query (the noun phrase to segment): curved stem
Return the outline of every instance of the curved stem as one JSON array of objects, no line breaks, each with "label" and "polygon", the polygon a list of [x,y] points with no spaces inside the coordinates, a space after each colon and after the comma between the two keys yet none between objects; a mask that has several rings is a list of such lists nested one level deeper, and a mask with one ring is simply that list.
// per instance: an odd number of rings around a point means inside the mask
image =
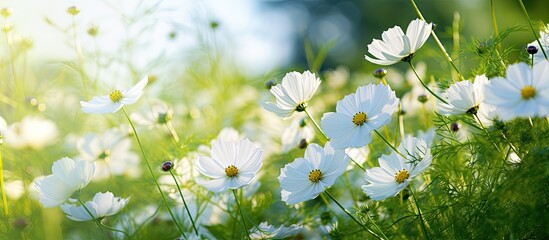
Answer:
[{"label": "curved stem", "polygon": [[181,140],[180,139],[171,122],[172,121],[168,121],[167,123],[166,121],[166,125],[168,129],[168,130],[172,136],[175,142],[177,143]]},{"label": "curved stem", "polygon": [[0,137],[0,190],[2,193],[2,198],[5,216],[6,217],[8,217],[9,211],[5,189],[4,183],[3,168],[3,139],[1,134]]},{"label": "curved stem", "polygon": [[103,234],[108,238],[109,238],[109,235],[106,233],[98,219],[95,218],[95,217],[80,198],[78,198],[78,201],[90,216],[97,225]]},{"label": "curved stem", "polygon": [[232,189],[233,194],[241,217],[242,222],[246,232],[246,238],[249,239],[250,239],[250,235],[249,230],[246,224],[244,216],[242,210],[241,206],[240,206],[236,192],[236,189]]},{"label": "curved stem", "polygon": [[420,220],[421,220],[421,227],[425,236],[426,239],[429,239],[428,233],[426,228],[423,216],[417,200],[417,199],[411,186],[410,187],[410,191],[414,200],[414,202],[418,212]]},{"label": "curved stem", "polygon": [[407,159],[407,157],[403,154],[389,142],[376,130],[373,131],[388,145],[388,146],[398,154],[404,158]]},{"label": "curved stem", "polygon": [[545,59],[549,59],[545,51],[533,26],[532,22],[526,9],[524,5],[522,0],[519,0],[519,3],[524,13],[528,20],[529,24],[530,27],[538,44],[539,45],[542,52],[545,58]]},{"label": "curved stem", "polygon": [[415,68],[411,62],[409,60],[408,62],[412,70],[417,78],[426,90],[430,93],[440,101],[446,104],[449,104],[444,99],[440,97],[429,88],[422,80],[418,74]]},{"label": "curved stem", "polygon": [[183,194],[179,185],[177,179],[173,173],[173,171],[171,170],[169,171],[175,183],[179,193],[181,197],[184,204],[184,206],[192,224],[192,226],[197,236],[200,236],[197,229],[195,225],[195,223],[189,209]]},{"label": "curved stem", "polygon": [[161,196],[163,201],[167,208],[169,213],[180,232],[183,236],[185,236],[184,232],[173,213],[167,201],[152,169],[149,162],[143,147],[142,143],[136,130],[133,122],[124,107],[121,108],[124,113],[134,133],[134,135],[137,141],[144,160],[148,169],[159,192]]},{"label": "curved stem", "polygon": [[[433,29],[432,31],[431,29],[431,34],[436,43],[446,59],[451,65],[457,73],[460,80],[464,80],[464,78],[457,67],[454,63],[452,59],[449,55],[437,36]],[[425,19],[421,13],[414,0],[410,0],[410,1],[412,5],[419,17],[421,19],[425,21]]]},{"label": "curved stem", "polygon": [[[495,7],[494,0],[490,0],[491,13],[492,23],[494,31],[495,38],[498,38],[499,34],[496,17],[495,12]],[[497,48],[498,46],[498,50],[501,50],[501,43],[498,43]]]},{"label": "curved stem", "polygon": [[342,210],[354,221],[365,230],[372,235],[378,239],[382,240],[384,238],[382,238],[377,234],[375,232],[368,228],[363,224],[348,210],[339,203],[327,190],[324,193],[333,201],[339,206],[341,210]]},{"label": "curved stem", "polygon": [[307,109],[306,107],[304,111],[306,113],[309,118],[313,123],[315,127],[321,134],[325,139],[329,141],[330,140],[328,136],[324,133],[318,124],[314,119]]},{"label": "curved stem", "polygon": [[124,235],[127,239],[131,239],[130,235],[124,231],[110,227],[105,225],[100,222],[99,223],[102,227],[112,231],[118,232],[124,234]]}]

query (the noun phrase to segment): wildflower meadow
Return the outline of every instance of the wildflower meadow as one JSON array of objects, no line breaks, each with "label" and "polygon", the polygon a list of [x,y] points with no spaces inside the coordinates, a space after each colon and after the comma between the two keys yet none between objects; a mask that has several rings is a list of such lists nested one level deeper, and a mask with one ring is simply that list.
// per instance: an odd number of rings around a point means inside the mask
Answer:
[{"label": "wildflower meadow", "polygon": [[[252,44],[228,33],[228,23],[214,17],[208,6],[215,6],[222,1],[126,1],[120,0],[44,5],[30,1],[22,8],[0,3],[0,194],[0,239],[549,239],[549,2],[540,1],[535,10],[526,0],[482,1],[482,13],[473,24],[490,30],[480,37],[466,30],[455,0],[443,6],[454,13],[440,22],[430,5],[437,1],[403,0],[371,24],[382,26],[381,31],[364,28],[372,38],[358,38],[361,45],[350,54],[356,61],[331,67],[341,42],[348,41],[348,35],[336,35],[332,40],[306,39],[290,51],[302,53],[303,60],[261,68],[261,59],[274,60],[283,54],[282,47],[262,56],[260,44]],[[317,31],[338,31],[351,25],[333,20]],[[236,18],[244,7],[227,4],[217,8]],[[245,18],[235,25],[251,26],[269,15],[259,12],[256,20]],[[268,37],[278,27],[275,22],[253,34]],[[363,4],[339,3],[349,16]],[[32,31],[44,37],[28,37],[20,31],[30,24]],[[287,11],[299,16],[297,2],[281,1],[292,6]],[[252,61],[234,57],[250,49]],[[373,1],[380,10],[393,1]],[[289,44],[294,39],[281,38],[275,44]],[[300,26],[280,16],[278,21]],[[43,16],[30,11],[42,8]]]}]

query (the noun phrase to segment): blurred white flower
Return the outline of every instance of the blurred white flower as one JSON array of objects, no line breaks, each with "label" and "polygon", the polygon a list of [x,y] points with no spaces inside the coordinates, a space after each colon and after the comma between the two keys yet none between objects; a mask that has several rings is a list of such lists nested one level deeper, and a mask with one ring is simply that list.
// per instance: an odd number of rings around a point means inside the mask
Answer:
[{"label": "blurred white flower", "polygon": [[[128,202],[130,198],[125,198],[115,197],[111,192],[107,192],[103,193],[99,192],[100,193],[96,193],[92,201],[87,201],[85,204],[86,208],[83,206],[77,206],[70,204],[62,204],[60,207],[69,219],[76,221],[88,221],[93,219],[93,218],[97,219],[113,215],[119,212]],[[89,214],[87,210],[89,210]]]},{"label": "blurred white flower", "polygon": [[533,46],[537,47],[538,51],[534,55],[534,64],[538,64],[538,63],[547,61],[545,57],[546,54],[549,58],[549,24],[547,24],[546,28],[543,30],[539,32],[540,36],[539,41],[541,45],[545,51],[545,56],[537,40],[532,42],[527,45],[529,46]]},{"label": "blurred white flower", "polygon": [[16,200],[20,198],[25,192],[25,188],[24,183],[21,179],[10,172],[11,171],[3,170],[5,182],[4,189],[6,192],[7,197],[13,200]]},{"label": "blurred white flower", "polygon": [[98,181],[106,179],[111,176],[118,176],[123,175],[134,178],[140,177],[141,169],[139,165],[140,159],[138,155],[131,151],[131,139],[126,135],[115,129],[110,129],[102,134],[90,133],[77,140],[76,146],[80,154],[79,157],[86,161],[95,162],[96,168],[95,174],[93,178],[94,181]]},{"label": "blurred white flower", "polygon": [[95,165],[91,162],[80,160],[82,161],[76,161],[70,158],[65,157],[53,163],[52,170],[52,174],[38,179],[34,183],[37,190],[39,200],[45,208],[55,207],[61,204],[70,198],[72,194],[86,186],[90,182],[95,170]]},{"label": "blurred white flower", "polygon": [[508,66],[505,78],[499,77],[493,78],[485,88],[485,102],[496,107],[495,112],[496,116],[506,121],[519,117],[546,117],[549,113],[549,81],[547,81],[549,70],[549,61],[543,61],[531,67],[524,63],[519,63]]},{"label": "blurred white flower", "polygon": [[167,123],[172,120],[173,114],[173,109],[167,104],[159,100],[152,102],[151,107],[144,108],[139,112],[135,112],[130,115],[132,120],[137,124],[150,127],[156,127]]},{"label": "blurred white flower", "polygon": [[12,124],[2,131],[2,134],[6,144],[14,148],[26,148],[41,149],[47,146],[54,144],[58,136],[58,130],[57,126],[53,121],[36,116],[26,116],[19,122]]},{"label": "blurred white flower", "polygon": [[336,148],[361,147],[370,143],[372,139],[371,132],[390,122],[392,114],[397,110],[398,100],[390,87],[382,84],[371,84],[359,87],[356,92],[346,96],[341,100],[337,102],[336,108],[336,112],[325,113],[321,120],[321,126],[331,141],[332,146]]},{"label": "blurred white flower", "polygon": [[102,114],[109,113],[113,113],[117,111],[121,108],[126,104],[133,104],[140,98],[143,93],[144,88],[148,82],[148,77],[146,76],[134,86],[126,90],[115,90],[111,92],[108,96],[95,96],[88,102],[84,101],[80,101],[81,108],[83,112],[87,113]]},{"label": "blurred white flower", "polygon": [[334,149],[328,141],[323,148],[314,143],[307,147],[304,157],[295,159],[292,163],[284,165],[278,178],[282,189],[281,194],[282,200],[288,204],[295,204],[315,198],[327,188],[333,185],[335,181],[346,169],[349,161],[348,155],[341,149]]},{"label": "blurred white flower", "polygon": [[378,159],[380,167],[371,168],[366,170],[364,177],[368,184],[362,186],[363,192],[373,200],[382,200],[396,195],[410,183],[414,177],[425,171],[432,161],[432,156],[429,148],[427,144],[424,140],[408,136],[401,144],[398,148],[399,152],[405,155],[407,159],[394,151],[387,155],[383,155]]},{"label": "blurred white flower", "polygon": [[370,151],[367,145],[363,147],[357,148],[346,148],[345,151],[348,156],[353,160],[356,164],[352,164],[351,164],[347,166],[347,170],[350,170],[356,167],[356,165],[357,163],[361,166],[363,166],[367,159],[370,154]]},{"label": "blurred white flower", "polygon": [[382,33],[382,40],[374,39],[371,44],[368,45],[368,52],[376,58],[365,55],[365,59],[375,64],[384,65],[390,65],[402,61],[408,61],[412,58],[414,53],[427,41],[432,29],[432,24],[416,18],[415,20],[411,21],[405,34],[399,26],[396,26],[387,30]]},{"label": "blurred white flower", "polygon": [[252,239],[278,239],[287,238],[295,235],[300,232],[303,227],[302,225],[294,224],[288,227],[282,225],[278,227],[274,227],[266,222],[261,222],[257,228],[253,228],[249,231],[250,233],[249,237]]},{"label": "blurred white flower", "polygon": [[306,122],[305,118],[296,118],[291,122],[290,126],[285,128],[282,134],[281,138],[282,148],[282,152],[285,153],[299,146],[300,142],[304,140],[308,143],[314,138],[315,134],[315,130],[310,126]]},{"label": "blurred white flower", "polygon": [[282,81],[282,83],[272,87],[270,91],[276,98],[276,104],[267,102],[263,105],[265,109],[285,118],[291,116],[296,111],[300,112],[305,110],[307,103],[314,95],[320,84],[320,79],[316,77],[314,73],[310,73],[309,71],[305,71],[303,74],[296,72],[291,72],[286,74]]},{"label": "blurred white flower", "polygon": [[205,176],[211,179],[205,180],[198,180],[197,183],[209,190],[216,193],[223,192],[229,189],[236,189],[248,185],[262,166],[262,150],[257,146],[247,139],[237,141],[231,141],[219,140],[213,143],[211,151],[211,157],[200,156],[196,161],[196,166],[198,171]]}]

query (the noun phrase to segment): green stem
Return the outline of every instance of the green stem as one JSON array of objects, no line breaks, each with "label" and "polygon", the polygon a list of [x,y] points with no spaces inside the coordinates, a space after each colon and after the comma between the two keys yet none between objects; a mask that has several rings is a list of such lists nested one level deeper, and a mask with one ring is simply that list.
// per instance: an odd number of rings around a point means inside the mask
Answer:
[{"label": "green stem", "polygon": [[83,201],[79,198],[78,197],[78,201],[90,216],[97,225],[103,234],[108,238],[109,238],[109,235],[106,233],[98,219],[95,218],[95,217],[87,207]]},{"label": "green stem", "polygon": [[3,168],[3,139],[1,134],[0,137],[0,189],[2,193],[2,198],[4,209],[5,217],[7,218],[9,211],[5,189],[4,183]]},{"label": "green stem", "polygon": [[403,154],[389,142],[376,130],[373,131],[388,145],[388,146],[398,154],[404,158],[407,159],[407,157]]},{"label": "green stem", "polygon": [[249,230],[246,224],[246,223],[242,210],[241,206],[240,206],[236,192],[236,189],[232,189],[233,194],[241,217],[243,225],[245,229],[246,233],[246,238],[251,240]]},{"label": "green stem", "polygon": [[417,200],[417,199],[411,186],[410,187],[410,191],[414,200],[414,202],[418,212],[420,220],[421,220],[421,227],[426,239],[429,239],[428,233],[426,228],[423,216]]},{"label": "green stem", "polygon": [[317,131],[321,133],[321,134],[325,139],[329,141],[329,137],[324,133],[318,124],[314,119],[307,109],[306,107],[304,110],[304,111],[312,122],[313,122],[313,124],[317,130]]},{"label": "green stem", "polygon": [[[495,38],[498,38],[499,34],[499,32],[497,24],[496,16],[495,11],[495,7],[494,0],[490,0],[491,11],[492,23],[494,31]],[[498,43],[497,48],[498,46],[498,50],[501,50],[501,43]]]},{"label": "green stem", "polygon": [[[454,63],[452,59],[449,55],[437,36],[433,29],[432,31],[431,29],[431,34],[433,37],[436,43],[446,59],[451,65],[457,73],[459,78],[462,80],[464,80],[464,78],[457,67]],[[412,5],[419,17],[421,19],[425,21],[425,19],[421,13],[414,0],[410,0],[410,1]]]},{"label": "green stem", "polygon": [[354,221],[365,230],[372,235],[378,239],[382,240],[384,238],[382,238],[377,234],[375,232],[368,228],[363,224],[348,210],[339,203],[327,190],[324,193],[333,201],[339,206],[341,210],[342,210]]},{"label": "green stem", "polygon": [[195,223],[189,209],[183,194],[179,185],[177,179],[173,173],[173,171],[171,170],[169,171],[175,183],[179,193],[183,201],[184,205],[184,206],[192,224],[192,226],[197,236],[200,236],[197,229],[195,225]]},{"label": "green stem", "polygon": [[528,20],[529,24],[530,27],[536,40],[539,45],[542,52],[545,58],[545,59],[549,59],[537,34],[533,26],[532,22],[526,9],[524,5],[522,0],[519,0],[519,3],[524,13]]},{"label": "green stem", "polygon": [[411,62],[410,60],[409,62],[408,62],[412,70],[417,78],[426,90],[428,91],[435,97],[442,102],[446,104],[449,104],[444,99],[440,97],[435,93],[423,82],[421,78],[418,74],[415,68]]},{"label": "green stem", "polygon": [[166,125],[168,129],[168,130],[172,136],[175,142],[177,143],[181,140],[180,139],[171,122],[172,121],[168,121],[167,123],[166,121]]},{"label": "green stem", "polygon": [[141,141],[137,132],[134,124],[124,107],[122,107],[122,111],[123,111],[133,131],[141,152],[144,160],[150,173],[157,188],[161,196],[163,201],[167,208],[175,224],[179,230],[182,235],[185,236],[184,232],[173,213],[167,201],[152,169],[149,162],[145,152]]},{"label": "green stem", "polygon": [[102,227],[112,231],[117,232],[124,234],[124,235],[127,239],[131,239],[130,235],[124,231],[110,227],[105,225],[100,222],[99,223]]}]

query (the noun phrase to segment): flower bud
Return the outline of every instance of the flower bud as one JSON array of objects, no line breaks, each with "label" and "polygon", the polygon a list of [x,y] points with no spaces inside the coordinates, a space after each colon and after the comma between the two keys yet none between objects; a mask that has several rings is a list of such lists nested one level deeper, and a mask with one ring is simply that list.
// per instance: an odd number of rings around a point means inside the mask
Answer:
[{"label": "flower bud", "polygon": [[74,16],[78,14],[79,14],[80,10],[81,9],[76,8],[78,7],[72,6],[67,9],[67,13],[68,13]]},{"label": "flower bud", "polygon": [[386,76],[387,74],[387,70],[383,68],[380,68],[373,71],[373,75],[377,78],[382,78]]},{"label": "flower bud", "polygon": [[163,163],[162,166],[162,171],[168,172],[169,171],[173,168],[174,164],[172,161],[167,161]]},{"label": "flower bud", "polygon": [[27,217],[19,217],[12,221],[12,223],[14,228],[17,229],[22,230],[28,226],[29,224],[26,218]]},{"label": "flower bud", "polygon": [[305,127],[306,126],[306,122],[304,117],[303,119],[300,120],[299,125],[301,128]]},{"label": "flower bud", "polygon": [[428,99],[427,95],[423,94],[421,95],[419,95],[417,99],[418,99],[418,101],[422,103],[426,103],[428,100]]},{"label": "flower bud", "polygon": [[274,86],[277,84],[275,80],[273,79],[270,80],[265,83],[266,88],[269,90]]},{"label": "flower bud", "polygon": [[457,123],[458,122],[454,122],[450,125],[450,129],[454,132],[456,132],[461,128],[461,124]]},{"label": "flower bud", "polygon": [[308,143],[306,139],[303,139],[299,142],[298,147],[301,149],[305,149],[308,145]]},{"label": "flower bud", "polygon": [[532,55],[537,53],[538,52],[538,48],[535,46],[531,45],[527,47],[527,51],[529,54],[533,54]]}]

